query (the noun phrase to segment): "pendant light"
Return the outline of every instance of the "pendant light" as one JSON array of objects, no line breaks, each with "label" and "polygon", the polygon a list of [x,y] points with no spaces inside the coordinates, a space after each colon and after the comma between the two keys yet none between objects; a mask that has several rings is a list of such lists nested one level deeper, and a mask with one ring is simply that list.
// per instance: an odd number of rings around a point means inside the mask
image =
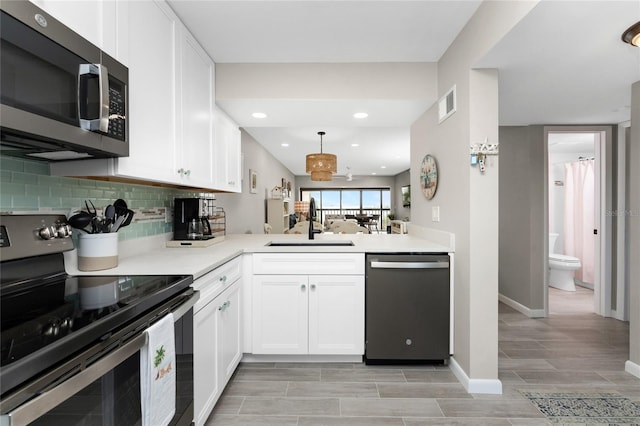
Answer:
[{"label": "pendant light", "polygon": [[637,47],[640,46],[640,21],[630,27],[623,33],[622,38],[623,41]]},{"label": "pendant light", "polygon": [[322,131],[317,133],[320,137],[320,153],[314,153],[306,155],[306,172],[311,174],[311,181],[332,181],[332,174],[337,173],[337,159],[336,155],[323,153],[322,146],[322,138],[326,133]]}]

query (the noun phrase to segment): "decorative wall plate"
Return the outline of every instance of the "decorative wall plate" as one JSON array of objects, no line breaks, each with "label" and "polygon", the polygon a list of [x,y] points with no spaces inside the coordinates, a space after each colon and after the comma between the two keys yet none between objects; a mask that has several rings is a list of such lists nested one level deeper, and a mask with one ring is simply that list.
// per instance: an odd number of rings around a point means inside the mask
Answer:
[{"label": "decorative wall plate", "polygon": [[438,181],[438,174],[436,161],[434,157],[430,155],[426,155],[423,159],[421,166],[420,173],[420,184],[424,195],[428,200],[432,199],[436,192]]}]

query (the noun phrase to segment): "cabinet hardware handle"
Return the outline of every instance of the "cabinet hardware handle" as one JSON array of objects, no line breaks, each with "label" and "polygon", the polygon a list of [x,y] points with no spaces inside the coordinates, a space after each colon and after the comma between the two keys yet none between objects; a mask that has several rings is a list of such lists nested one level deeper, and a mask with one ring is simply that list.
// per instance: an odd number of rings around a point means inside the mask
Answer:
[{"label": "cabinet hardware handle", "polygon": [[306,285],[304,284],[302,284],[301,287],[302,290],[305,290],[306,289]]},{"label": "cabinet hardware handle", "polygon": [[187,170],[184,172],[186,176],[190,176],[191,172],[190,168],[189,170]]},{"label": "cabinet hardware handle", "polygon": [[314,290],[316,289],[316,284],[311,284],[311,289]]},{"label": "cabinet hardware handle", "polygon": [[227,276],[221,276],[219,280],[223,282],[223,283],[227,281]]},{"label": "cabinet hardware handle", "polygon": [[219,308],[219,310],[223,312],[228,308],[230,307],[231,303],[230,301],[226,301],[226,302],[222,304]]},{"label": "cabinet hardware handle", "polygon": [[183,170],[185,169],[181,168],[177,170],[177,173],[181,175],[183,175],[185,171]]}]

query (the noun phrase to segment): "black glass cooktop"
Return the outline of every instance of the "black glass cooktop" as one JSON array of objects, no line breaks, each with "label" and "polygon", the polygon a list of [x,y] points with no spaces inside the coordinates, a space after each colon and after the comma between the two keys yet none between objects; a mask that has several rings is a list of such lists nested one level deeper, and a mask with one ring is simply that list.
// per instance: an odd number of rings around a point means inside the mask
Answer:
[{"label": "black glass cooktop", "polygon": [[46,369],[48,365],[103,338],[145,312],[187,289],[192,282],[192,276],[68,276],[63,274],[35,282],[3,285],[0,295],[0,305],[1,321],[0,326],[2,381],[3,393],[7,388],[6,380],[12,375],[12,371],[26,367],[34,372]]}]

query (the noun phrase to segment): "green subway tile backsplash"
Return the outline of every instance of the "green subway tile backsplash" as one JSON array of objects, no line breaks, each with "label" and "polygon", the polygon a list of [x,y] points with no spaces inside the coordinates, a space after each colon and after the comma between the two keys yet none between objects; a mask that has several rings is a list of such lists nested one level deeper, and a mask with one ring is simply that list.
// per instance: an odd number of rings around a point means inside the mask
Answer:
[{"label": "green subway tile backsplash", "polygon": [[49,167],[47,163],[0,156],[0,212],[7,213],[30,211],[53,211],[67,214],[73,209],[84,209],[84,200],[91,200],[99,211],[118,198],[124,199],[131,209],[137,210],[131,225],[119,231],[119,239],[130,239],[172,232],[172,224],[164,222],[164,209],[173,206],[173,198],[199,197],[199,193],[195,191],[89,180],[54,176],[49,176]]}]

